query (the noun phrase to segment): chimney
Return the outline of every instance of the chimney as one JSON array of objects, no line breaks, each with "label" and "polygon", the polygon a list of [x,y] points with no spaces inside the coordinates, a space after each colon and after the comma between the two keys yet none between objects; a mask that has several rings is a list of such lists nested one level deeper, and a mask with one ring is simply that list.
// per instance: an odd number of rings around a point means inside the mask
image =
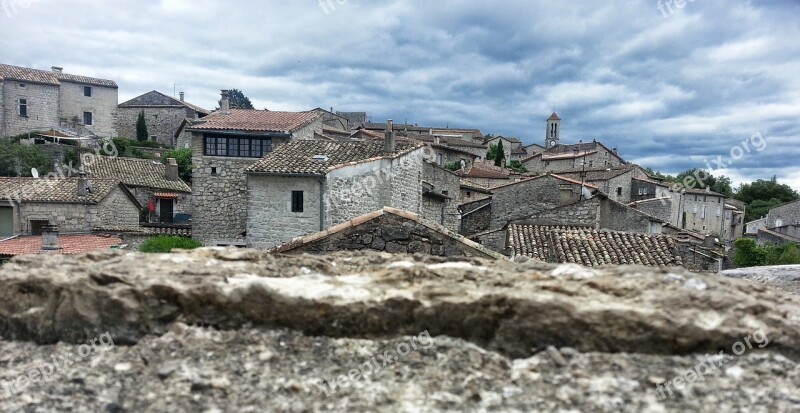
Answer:
[{"label": "chimney", "polygon": [[48,224],[42,227],[42,250],[51,251],[60,249],[58,242],[58,231],[55,225]]},{"label": "chimney", "polygon": [[179,97],[181,102],[184,102],[185,94],[184,92],[179,92]]},{"label": "chimney", "polygon": [[220,107],[220,111],[224,114],[226,114],[230,113],[230,94],[228,90],[222,90],[221,93]]},{"label": "chimney", "polygon": [[61,73],[63,72],[63,68],[62,67],[52,66],[51,68],[53,72],[57,73]]},{"label": "chimney", "polygon": [[79,177],[77,183],[77,192],[78,196],[86,196],[87,194],[88,179],[86,178],[86,174],[83,170],[79,172]]},{"label": "chimney", "polygon": [[504,156],[501,160],[501,168],[505,169],[506,167],[506,160]]},{"label": "chimney", "polygon": [[434,136],[434,143],[436,144],[440,144],[440,136]]},{"label": "chimney", "polygon": [[384,152],[391,154],[395,152],[396,148],[396,139],[394,130],[393,125],[393,120],[389,119],[387,122],[387,125],[385,133],[384,148]]},{"label": "chimney", "polygon": [[178,181],[178,166],[175,158],[168,158],[165,170],[165,179],[169,181]]}]

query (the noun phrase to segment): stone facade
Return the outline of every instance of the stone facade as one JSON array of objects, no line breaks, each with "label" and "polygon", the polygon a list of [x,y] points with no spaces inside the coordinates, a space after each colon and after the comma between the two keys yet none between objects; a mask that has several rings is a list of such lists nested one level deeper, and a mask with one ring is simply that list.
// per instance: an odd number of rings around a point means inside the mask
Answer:
[{"label": "stone facade", "polygon": [[421,216],[429,221],[437,223],[454,232],[459,230],[459,219],[458,198],[460,194],[461,183],[459,176],[448,170],[428,162],[424,162],[423,167],[423,180],[431,185],[431,193],[423,194]]},{"label": "stone facade", "polygon": [[796,201],[771,209],[766,218],[767,218],[766,227],[769,228],[777,228],[790,225],[800,224],[800,201]]},{"label": "stone facade", "polygon": [[[47,85],[7,79],[4,81],[0,80],[2,95],[0,112],[3,118],[0,124],[0,136],[11,136],[27,132],[53,128],[59,126],[59,85]],[[27,116],[20,116],[20,99],[24,99],[27,104]]]},{"label": "stone facade", "polygon": [[173,203],[173,214],[184,214],[191,215],[193,214],[192,201],[192,194],[183,192],[172,192],[167,190],[142,187],[129,187],[130,190],[137,200],[143,207],[147,207],[151,199],[154,200],[156,209],[155,214],[160,216],[160,204],[156,200],[155,194],[159,192],[169,192],[178,195],[178,197]]},{"label": "stone facade", "polygon": [[661,233],[661,222],[637,210],[602,196],[596,196],[588,200],[571,204],[536,214],[524,220],[527,224],[550,226],[556,225],[565,226],[581,226],[607,230],[627,232],[631,233],[656,234]]},{"label": "stone facade", "polygon": [[[247,243],[249,247],[260,248],[268,248],[308,234],[323,230],[324,217],[321,213],[320,196],[324,181],[314,177],[293,177],[250,175],[247,180],[248,195],[247,200]],[[292,212],[292,191],[303,191],[303,212]]]},{"label": "stone facade", "polygon": [[[678,212],[677,216],[680,223],[679,227],[704,234],[711,235],[722,238],[724,232],[723,228],[724,222],[724,206],[725,198],[723,195],[710,192],[699,191],[673,192],[673,201],[679,197]],[[673,209],[675,206],[675,202],[673,202]],[[682,221],[685,215],[685,222]]]},{"label": "stone facade", "polygon": [[[89,84],[76,83],[62,80],[59,94],[60,118],[70,120],[76,117],[80,119],[82,127],[98,136],[105,137],[117,137],[116,127],[117,119],[118,89]],[[92,125],[83,124],[84,112],[92,112]],[[91,87],[91,96],[84,96],[84,87]]]},{"label": "stone facade", "polygon": [[462,212],[460,229],[459,233],[465,236],[471,236],[489,230],[491,221],[491,198],[460,205]]},{"label": "stone facade", "polygon": [[152,108],[130,107],[119,107],[118,114],[117,128],[119,136],[135,140],[136,138],[136,124],[140,113],[144,110],[145,120],[150,140],[173,147],[177,147],[177,140],[175,135],[185,118],[198,119],[197,112],[185,107],[166,107]]},{"label": "stone facade", "polygon": [[674,223],[675,221],[673,214],[673,197],[665,197],[663,198],[655,198],[631,203],[630,206],[641,211],[646,214],[670,223]]},{"label": "stone facade", "polygon": [[504,227],[508,222],[529,217],[535,214],[578,201],[581,193],[581,186],[549,175],[543,176],[499,187],[493,189],[492,214],[490,229],[499,229]]},{"label": "stone facade", "polygon": [[295,246],[289,245],[279,248],[279,252],[295,254],[305,253],[316,254],[325,254],[336,251],[349,250],[372,250],[383,251],[394,254],[422,254],[449,257],[476,257],[496,259],[500,257],[491,253],[459,236],[440,227],[392,213],[383,212],[378,216],[335,232],[326,236],[312,237],[306,242]]},{"label": "stone facade", "polygon": [[[629,202],[641,201],[656,198],[669,197],[669,187],[666,185],[651,181],[640,179],[634,177],[631,182],[630,189],[630,198]],[[618,202],[626,202],[621,200]]]},{"label": "stone facade", "polygon": [[582,162],[586,162],[587,169],[600,167],[607,168],[613,168],[624,164],[624,160],[615,152],[606,148],[601,145],[597,145],[597,150],[591,151],[585,155],[571,156],[568,154],[563,154],[564,158],[552,158],[558,153],[552,153],[548,151],[536,156],[527,159],[522,163],[531,173],[556,173],[580,170],[582,166]]}]

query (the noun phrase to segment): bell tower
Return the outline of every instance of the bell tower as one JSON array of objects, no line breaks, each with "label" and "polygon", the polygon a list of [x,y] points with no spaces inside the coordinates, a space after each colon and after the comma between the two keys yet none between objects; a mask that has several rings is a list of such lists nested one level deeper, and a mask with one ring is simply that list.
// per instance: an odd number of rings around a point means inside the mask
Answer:
[{"label": "bell tower", "polygon": [[554,111],[547,121],[546,135],[544,148],[549,149],[559,144],[560,144],[560,123],[561,119]]}]

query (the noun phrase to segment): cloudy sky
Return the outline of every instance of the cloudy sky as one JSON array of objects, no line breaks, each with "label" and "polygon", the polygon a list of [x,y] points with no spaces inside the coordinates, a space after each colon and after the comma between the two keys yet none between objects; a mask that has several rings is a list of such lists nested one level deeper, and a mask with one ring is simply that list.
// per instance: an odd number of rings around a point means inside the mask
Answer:
[{"label": "cloudy sky", "polygon": [[[423,125],[479,128],[485,132],[519,137],[526,142],[544,143],[545,120],[554,108],[562,118],[563,142],[596,139],[617,147],[626,159],[669,173],[706,165],[738,182],[774,176],[800,190],[800,1],[656,0],[626,1],[442,0],[438,1],[362,0],[223,1],[197,0],[0,0],[0,62],[43,69],[62,65],[66,72],[117,80],[121,102],[153,89],[172,95],[173,90],[186,91],[187,101],[213,110],[223,88],[241,88],[259,109],[304,110],[318,107],[367,112],[374,122],[389,118]],[[714,160],[729,166],[723,171]]]}]

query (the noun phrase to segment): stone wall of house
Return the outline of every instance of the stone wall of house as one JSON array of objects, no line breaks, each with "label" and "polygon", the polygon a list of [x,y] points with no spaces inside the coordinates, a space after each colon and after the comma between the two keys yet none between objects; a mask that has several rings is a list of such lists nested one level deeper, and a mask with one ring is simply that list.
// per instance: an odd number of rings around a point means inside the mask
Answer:
[{"label": "stone wall of house", "polygon": [[[686,229],[705,234],[721,237],[724,220],[724,198],[710,194],[701,194],[687,193],[677,196],[682,196],[683,202],[683,210],[686,215]],[[703,207],[705,207],[705,218],[703,215]]]},{"label": "stone wall of house", "polygon": [[139,227],[139,210],[135,204],[121,188],[117,187],[104,199],[96,206],[92,208],[96,210],[94,221],[91,224],[91,228],[95,228],[99,227],[108,228],[135,229]]},{"label": "stone wall of house", "polygon": [[[82,126],[84,112],[91,112],[93,120],[92,125],[83,125],[88,130],[101,137],[117,137],[116,127],[117,121],[118,89],[116,88],[77,83],[62,80],[59,93],[60,118],[71,119],[77,116]],[[91,87],[91,97],[84,96],[84,86]]]},{"label": "stone wall of house", "polygon": [[[461,187],[459,176],[452,172],[428,162],[423,162],[423,179],[433,185],[435,192],[451,198],[446,200],[435,199],[427,196],[423,198],[421,213],[423,218],[437,223],[456,233],[459,229],[459,220],[458,199]],[[444,206],[444,212],[441,210]]]},{"label": "stone wall of house", "polygon": [[460,233],[465,236],[469,236],[489,230],[491,219],[491,199],[486,199],[466,204],[461,205],[463,213],[461,218]]},{"label": "stone wall of house", "polygon": [[773,228],[796,224],[800,223],[800,200],[771,209],[767,215],[767,228]]},{"label": "stone wall of house", "polygon": [[[247,200],[247,237],[248,247],[260,249],[267,249],[287,242],[299,237],[323,230],[320,225],[320,180],[312,177],[292,177],[249,175],[247,182],[248,193]],[[292,212],[292,191],[303,191],[303,212]]]},{"label": "stone wall of house", "polygon": [[195,118],[196,112],[185,107],[141,108],[134,108],[120,107],[118,111],[117,129],[120,137],[132,139],[136,140],[136,124],[140,113],[144,110],[145,120],[150,140],[155,140],[163,144],[173,147],[177,145],[174,135],[185,118]]},{"label": "stone wall of house", "polygon": [[493,251],[509,256],[510,252],[507,248],[507,228],[481,233],[470,237],[472,240]]},{"label": "stone wall of house", "polygon": [[576,202],[572,204],[542,212],[532,216],[524,221],[537,225],[551,225],[580,226],[596,228],[600,225],[600,217],[601,203],[600,198],[596,197],[582,202]]},{"label": "stone wall of house", "polygon": [[465,245],[457,240],[417,222],[389,213],[385,213],[379,217],[357,226],[346,229],[322,239],[305,244],[289,252],[293,254],[307,253],[316,254],[326,254],[334,251],[349,250],[363,250],[368,249],[397,254],[412,254],[416,253],[447,257],[474,256],[487,258],[491,257]]},{"label": "stone wall of house", "polygon": [[[3,136],[11,136],[31,131],[36,131],[50,129],[59,125],[59,86],[29,83],[13,80],[5,80],[3,84],[2,103],[4,123],[1,131]],[[25,117],[19,115],[19,99],[27,99],[27,116]]]},{"label": "stone wall of house", "polygon": [[716,273],[720,270],[720,262],[701,252],[695,252],[695,248],[693,246],[686,244],[678,244],[676,248],[678,253],[682,260],[683,266],[688,269],[694,271]]},{"label": "stone wall of house", "polygon": [[601,229],[628,232],[649,234],[647,233],[661,233],[661,225],[658,223],[654,229],[651,224],[655,222],[648,216],[635,209],[627,207],[619,203],[607,201],[601,201],[600,215],[600,223]]},{"label": "stone wall of house", "polygon": [[81,204],[35,203],[22,203],[20,207],[21,216],[18,223],[20,227],[17,231],[24,234],[29,234],[31,230],[31,226],[30,221],[46,221],[57,226],[60,232],[86,232],[92,230],[92,223],[96,221],[96,217],[98,210],[95,206],[85,206]]},{"label": "stone wall of house", "polygon": [[157,210],[160,209],[158,203],[154,196],[156,192],[162,192],[175,193],[178,195],[178,199],[173,203],[173,210],[175,214],[193,214],[192,201],[192,193],[187,193],[175,192],[168,190],[161,190],[152,188],[138,187],[131,187],[130,190],[139,203],[145,208],[147,208],[151,199],[153,199]]},{"label": "stone wall of house", "polygon": [[549,176],[545,176],[494,189],[493,194],[492,214],[490,229],[499,229],[504,227],[509,221],[523,219],[535,214],[577,201],[580,196],[581,188],[579,184],[571,184]]},{"label": "stone wall of house", "polygon": [[[640,201],[669,196],[669,187],[653,182],[646,181],[639,179],[631,179],[631,190],[630,201]],[[634,174],[639,173],[638,169],[634,169]]]},{"label": "stone wall of house", "polygon": [[397,158],[391,160],[391,189],[389,194],[391,198],[391,202],[388,206],[415,213],[421,213],[422,197],[422,184],[424,157],[424,150],[420,148],[401,157]]},{"label": "stone wall of house", "polygon": [[638,202],[630,206],[643,212],[644,213],[667,222],[675,224],[672,216],[673,206],[673,202],[672,198],[662,198],[656,199]]},{"label": "stone wall of house", "polygon": [[314,140],[314,133],[322,134],[323,122],[322,117],[318,117],[318,118],[306,126],[292,133],[292,140]]}]

